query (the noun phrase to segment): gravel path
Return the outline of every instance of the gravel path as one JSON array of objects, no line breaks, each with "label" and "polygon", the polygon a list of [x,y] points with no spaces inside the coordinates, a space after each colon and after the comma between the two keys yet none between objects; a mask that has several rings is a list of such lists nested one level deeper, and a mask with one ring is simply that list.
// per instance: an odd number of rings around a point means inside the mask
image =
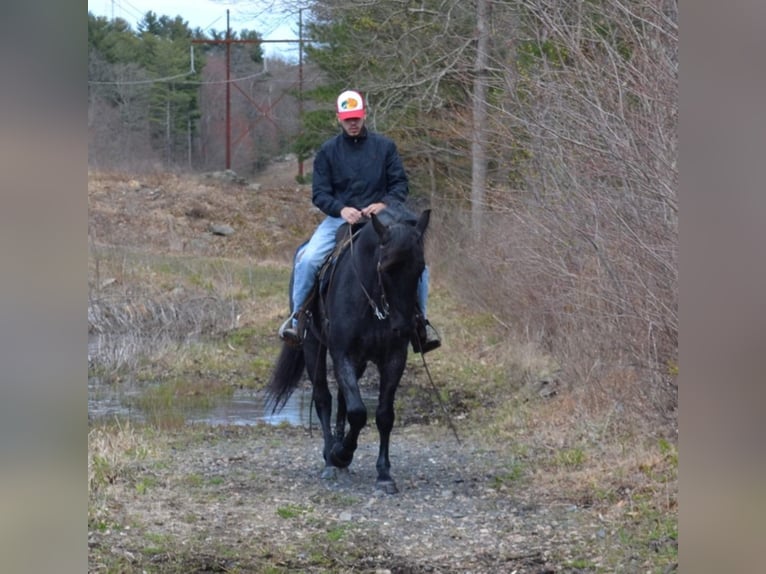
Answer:
[{"label": "gravel path", "polygon": [[321,481],[321,434],[303,429],[265,427],[197,428],[172,435],[160,448],[110,485],[101,526],[89,532],[89,571],[160,572],[366,572],[374,573],[465,572],[594,572],[570,566],[586,555],[591,568],[598,563],[599,521],[594,510],[544,499],[524,478],[511,473],[512,463],[464,436],[461,446],[445,427],[415,425],[393,429],[391,451],[392,473],[401,492],[391,496],[374,491],[377,431],[366,426],[349,472],[334,481]]}]

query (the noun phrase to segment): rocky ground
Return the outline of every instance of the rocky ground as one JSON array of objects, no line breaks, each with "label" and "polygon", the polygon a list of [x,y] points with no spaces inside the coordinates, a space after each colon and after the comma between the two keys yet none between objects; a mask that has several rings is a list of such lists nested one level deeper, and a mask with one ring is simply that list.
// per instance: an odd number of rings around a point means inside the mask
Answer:
[{"label": "rocky ground", "polygon": [[[432,572],[508,572],[525,573],[606,571],[599,558],[610,541],[609,526],[598,511],[539,490],[534,484],[513,472],[513,461],[468,436],[459,445],[445,427],[415,425],[394,430],[391,452],[392,468],[400,493],[391,496],[374,490],[378,432],[367,428],[349,472],[330,482],[319,478],[322,466],[320,433],[295,428],[245,427],[188,430],[152,443],[149,454],[124,466],[111,484],[104,485],[103,513],[89,533],[90,567],[91,572],[376,572],[409,573]],[[623,565],[622,572],[643,571],[640,563]]]},{"label": "rocky ground", "polygon": [[[374,490],[378,435],[372,422],[362,434],[351,470],[330,482],[322,480],[321,438],[318,430],[260,425],[231,427],[185,426],[170,428],[91,422],[89,436],[89,497],[88,520],[89,572],[420,573],[542,573],[672,572],[677,566],[677,449],[662,440],[609,437],[606,424],[587,417],[571,423],[571,399],[552,393],[502,415],[482,412],[477,406],[497,408],[506,396],[478,396],[476,388],[490,389],[492,345],[471,351],[473,328],[461,323],[452,330],[452,341],[431,364],[437,379],[451,381],[450,408],[460,433],[460,445],[446,424],[438,424],[439,407],[428,388],[404,377],[397,405],[398,419],[392,436],[391,463],[399,494],[384,494]],[[185,356],[196,379],[226,381],[219,368],[231,368],[235,350],[247,377],[256,368],[266,369],[269,360],[253,357],[254,341],[270,340],[284,306],[281,283],[275,296],[251,285],[242,297],[233,270],[251,268],[257,258],[286,266],[293,248],[316,225],[319,215],[310,204],[310,187],[295,184],[292,165],[278,165],[254,181],[240,182],[224,174],[204,176],[89,174],[90,300],[124,322],[140,316],[141,297],[151,296],[161,311],[183,309],[182,295],[199,289],[241,306],[238,326],[223,343],[208,355]],[[191,263],[226,258],[218,285]],[[127,257],[136,251],[163,255],[161,259]],[[275,348],[263,343],[257,347],[271,358]],[[161,367],[136,360],[141,370]],[[164,354],[161,361],[168,372],[171,355]],[[181,289],[177,268],[188,275]],[[470,360],[459,353],[472,351]]]}]

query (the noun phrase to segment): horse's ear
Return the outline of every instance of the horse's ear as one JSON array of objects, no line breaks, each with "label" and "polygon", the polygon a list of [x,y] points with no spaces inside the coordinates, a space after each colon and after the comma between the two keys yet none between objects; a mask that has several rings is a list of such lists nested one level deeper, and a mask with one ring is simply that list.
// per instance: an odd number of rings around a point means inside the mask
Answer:
[{"label": "horse's ear", "polygon": [[371,220],[374,228],[376,232],[381,239],[382,240],[385,236],[386,231],[387,233],[387,227],[381,222],[377,216],[373,213],[371,216]]},{"label": "horse's ear", "polygon": [[429,223],[430,219],[431,209],[425,209],[421,214],[419,218],[416,226],[418,230],[421,234],[425,231]]}]

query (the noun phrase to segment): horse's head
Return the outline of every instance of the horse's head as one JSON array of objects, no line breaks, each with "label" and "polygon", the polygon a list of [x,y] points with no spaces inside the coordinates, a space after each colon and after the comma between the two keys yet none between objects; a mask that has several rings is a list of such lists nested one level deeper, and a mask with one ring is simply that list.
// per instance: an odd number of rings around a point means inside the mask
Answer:
[{"label": "horse's head", "polygon": [[424,235],[429,223],[431,210],[427,209],[423,211],[417,220],[400,220],[388,225],[384,224],[379,217],[373,214],[371,218],[373,226],[379,238],[381,248],[379,263],[380,272],[389,272],[395,267],[403,266],[408,270],[420,274],[425,266],[424,249]]},{"label": "horse's head", "polygon": [[409,332],[414,312],[418,282],[425,266],[424,237],[430,218],[430,210],[426,210],[416,219],[397,220],[387,226],[375,214],[371,218],[373,227],[378,236],[380,247],[378,263],[378,270],[384,291],[390,304],[391,324],[393,330],[397,332]]}]

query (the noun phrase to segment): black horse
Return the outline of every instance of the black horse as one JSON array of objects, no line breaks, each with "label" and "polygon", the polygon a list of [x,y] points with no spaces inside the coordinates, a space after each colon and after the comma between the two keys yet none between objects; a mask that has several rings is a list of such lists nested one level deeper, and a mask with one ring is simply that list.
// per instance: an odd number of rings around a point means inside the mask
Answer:
[{"label": "black horse", "polygon": [[[267,388],[267,404],[273,404],[273,411],[279,411],[297,387],[305,368],[313,386],[313,397],[323,433],[325,467],[321,477],[333,478],[338,469],[346,469],[352,461],[360,432],[367,422],[367,411],[361,397],[358,382],[370,361],[376,365],[380,378],[376,423],[380,437],[376,487],[388,493],[398,492],[390,473],[389,441],[395,418],[394,407],[395,394],[405,367],[409,345],[415,326],[418,281],[424,269],[424,235],[430,219],[430,210],[426,210],[418,217],[402,207],[389,207],[353,233],[344,226],[346,246],[322,275],[318,285],[319,291],[308,306],[306,331],[302,348],[295,348],[284,343]],[[332,399],[327,378],[327,351],[331,357],[338,388],[336,423],[334,435],[331,428]],[[346,418],[350,428],[346,434]]]}]

